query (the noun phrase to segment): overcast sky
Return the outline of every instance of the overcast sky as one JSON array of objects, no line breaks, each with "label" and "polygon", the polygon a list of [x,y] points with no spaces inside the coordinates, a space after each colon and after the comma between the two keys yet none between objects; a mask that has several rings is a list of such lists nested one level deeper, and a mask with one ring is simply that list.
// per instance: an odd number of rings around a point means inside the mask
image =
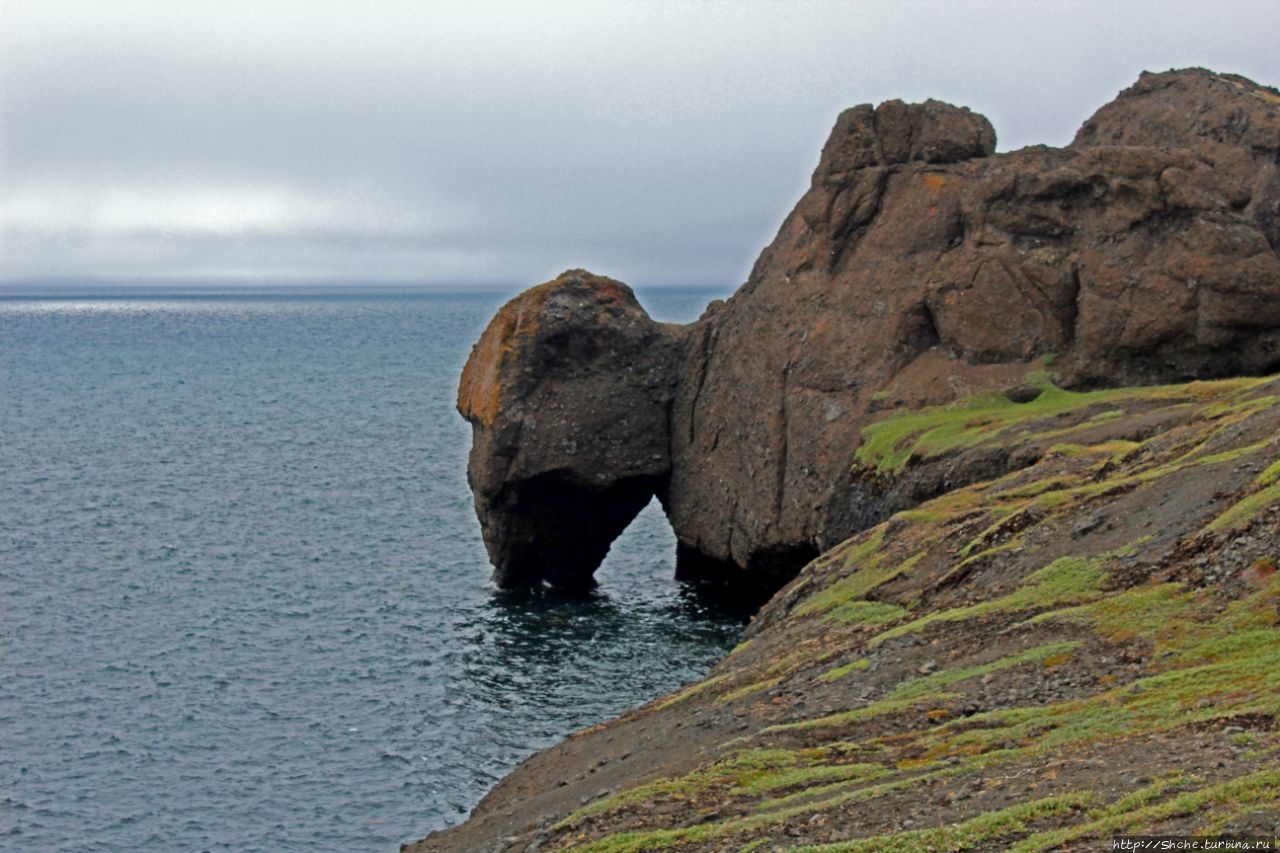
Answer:
[{"label": "overcast sky", "polygon": [[738,284],[805,187],[837,112],[857,103],[936,98],[971,107],[992,119],[1002,151],[1037,143],[1065,145],[1085,118],[1146,70],[1201,65],[1280,85],[1280,2],[1124,2],[662,2],[226,0],[0,0],[0,280],[109,278],[206,280],[536,283],[577,265],[636,284]]}]

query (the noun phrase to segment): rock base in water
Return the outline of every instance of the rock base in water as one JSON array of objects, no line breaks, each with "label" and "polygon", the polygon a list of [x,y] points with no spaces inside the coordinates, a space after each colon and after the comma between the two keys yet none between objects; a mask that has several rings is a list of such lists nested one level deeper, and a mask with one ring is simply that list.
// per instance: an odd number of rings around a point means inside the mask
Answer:
[{"label": "rock base in water", "polygon": [[652,321],[626,285],[581,271],[570,271],[513,299],[500,310],[477,343],[462,375],[458,407],[474,428],[468,476],[497,583],[504,587],[530,586],[546,582],[565,589],[590,589],[594,572],[611,544],[655,494],[665,492],[670,472],[669,412],[675,384],[675,367],[684,332]]}]

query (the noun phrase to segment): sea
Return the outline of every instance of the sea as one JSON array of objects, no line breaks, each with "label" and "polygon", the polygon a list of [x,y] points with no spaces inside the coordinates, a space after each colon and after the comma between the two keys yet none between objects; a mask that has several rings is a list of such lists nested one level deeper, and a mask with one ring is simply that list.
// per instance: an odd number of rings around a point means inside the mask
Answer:
[{"label": "sea", "polygon": [[[535,751],[698,678],[738,640],[744,620],[673,581],[675,540],[658,506],[646,508],[616,544],[597,575],[601,587],[589,597],[505,593],[494,588],[464,472],[471,430],[454,409],[457,378],[473,342],[511,291],[434,288],[131,286],[100,284],[0,290],[0,849],[16,851],[396,851],[400,844],[462,821],[493,783]],[[689,321],[723,291],[655,288],[638,296],[660,321]]]}]

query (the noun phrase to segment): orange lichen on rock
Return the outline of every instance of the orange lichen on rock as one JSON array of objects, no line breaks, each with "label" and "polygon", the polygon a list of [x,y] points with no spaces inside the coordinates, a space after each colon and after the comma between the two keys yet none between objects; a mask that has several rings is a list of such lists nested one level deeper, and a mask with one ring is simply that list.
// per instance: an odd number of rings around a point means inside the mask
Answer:
[{"label": "orange lichen on rock", "polygon": [[684,333],[653,322],[625,284],[581,270],[573,270],[520,294],[502,307],[477,342],[461,375],[457,409],[475,428],[467,473],[498,584],[502,586],[532,586],[545,581],[566,588],[589,588],[593,572],[614,539],[665,482],[670,466],[667,412],[675,384],[674,368]]},{"label": "orange lichen on rock", "polygon": [[503,404],[503,393],[513,378],[504,376],[504,368],[512,362],[513,353],[536,337],[541,310],[557,285],[558,279],[526,290],[505,304],[490,322],[475,345],[462,373],[459,385],[458,410],[467,419],[491,426]]},{"label": "orange lichen on rock", "polygon": [[509,302],[493,319],[474,347],[462,373],[459,389],[458,406],[460,413],[469,420],[491,426],[500,408],[502,368],[513,346],[513,340],[520,329],[520,311]]}]

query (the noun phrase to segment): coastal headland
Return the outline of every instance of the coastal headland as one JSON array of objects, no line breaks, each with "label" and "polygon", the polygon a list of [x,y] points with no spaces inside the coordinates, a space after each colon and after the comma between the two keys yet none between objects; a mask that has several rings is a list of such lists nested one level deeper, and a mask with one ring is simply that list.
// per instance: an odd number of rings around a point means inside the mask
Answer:
[{"label": "coastal headland", "polygon": [[742,643],[702,681],[534,756],[494,788],[464,825],[431,836],[406,850],[1103,850],[1112,834],[1277,834],[1280,810],[1280,377],[1280,188],[1280,93],[1239,76],[1192,69],[1145,75],[1087,120],[1069,146],[995,153],[995,131],[982,115],[935,101],[856,106],[840,115],[807,191],[737,293],[685,327],[652,322],[624,284],[577,269],[512,299],[481,336],[462,377],[458,408],[474,427],[469,479],[498,584],[586,589],[609,544],[655,495],[678,538],[678,576],[764,600]]}]

